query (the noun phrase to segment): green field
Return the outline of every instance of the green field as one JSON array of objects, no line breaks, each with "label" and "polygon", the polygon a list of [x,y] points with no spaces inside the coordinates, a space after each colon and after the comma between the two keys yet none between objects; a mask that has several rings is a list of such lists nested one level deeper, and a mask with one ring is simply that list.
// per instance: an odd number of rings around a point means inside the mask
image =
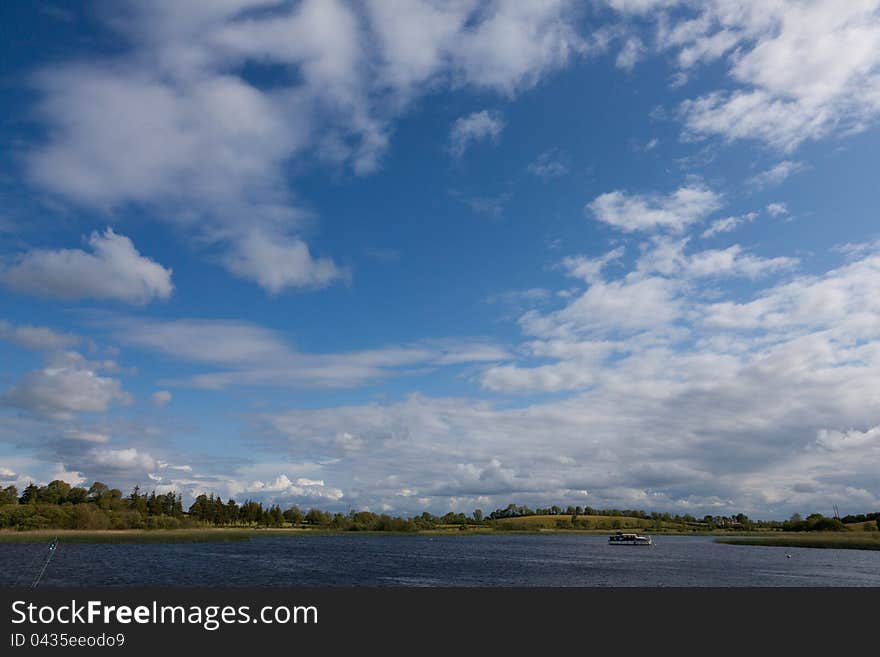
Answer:
[{"label": "green field", "polygon": [[767,546],[854,549],[880,549],[880,531],[856,531],[861,525],[854,526],[851,531],[835,532],[780,532],[765,529],[751,532],[709,531],[705,525],[664,522],[624,516],[578,515],[573,526],[571,515],[537,515],[494,520],[485,525],[442,525],[416,532],[370,531],[350,531],[322,527],[250,528],[246,527],[214,528],[102,530],[0,530],[0,543],[48,543],[56,538],[65,543],[161,543],[241,541],[270,536],[303,536],[329,533],[351,535],[360,533],[450,535],[488,534],[513,532],[558,533],[582,532],[607,534],[617,531],[636,531],[647,534],[680,534],[727,535],[716,539],[720,543]]},{"label": "green field", "polygon": [[776,534],[768,536],[750,536],[723,538],[718,538],[715,542],[727,544],[778,547],[789,547],[842,549],[880,550],[880,532],[820,532]]},{"label": "green field", "polygon": [[0,543],[48,543],[57,537],[61,543],[138,543],[219,542],[248,540],[260,536],[301,534],[304,530],[288,529],[249,529],[205,528],[199,529],[150,530],[44,530],[22,531],[0,531]]},{"label": "green field", "polygon": [[[189,528],[164,530],[56,530],[0,531],[0,543],[49,543],[55,538],[66,543],[137,543],[212,542],[239,541],[268,536],[299,536],[331,533],[346,534],[373,533],[377,532],[356,532],[335,530],[328,528]],[[567,515],[535,516],[497,520],[495,526],[481,525],[442,525],[416,533],[432,535],[462,535],[478,533],[485,534],[510,531],[543,532],[562,531],[561,522],[566,532],[571,532],[571,517]],[[590,520],[590,528],[578,527],[582,531],[598,531],[606,533],[620,529],[650,529],[654,526],[651,521],[621,516],[578,516],[579,520]],[[378,532],[386,535],[398,532]]]},{"label": "green field", "polygon": [[847,523],[846,526],[849,530],[856,532],[868,532],[873,531],[877,529],[877,523],[873,519],[868,521],[859,523]]},{"label": "green field", "polygon": [[[615,531],[628,529],[639,530],[656,529],[656,523],[652,520],[623,516],[583,515],[577,515],[576,520],[576,527],[585,530]],[[529,531],[550,530],[563,527],[568,528],[572,527],[572,515],[535,515],[520,517],[508,518],[495,520],[494,524],[501,529],[513,529]],[[661,523],[662,528],[672,528],[672,523]]]}]

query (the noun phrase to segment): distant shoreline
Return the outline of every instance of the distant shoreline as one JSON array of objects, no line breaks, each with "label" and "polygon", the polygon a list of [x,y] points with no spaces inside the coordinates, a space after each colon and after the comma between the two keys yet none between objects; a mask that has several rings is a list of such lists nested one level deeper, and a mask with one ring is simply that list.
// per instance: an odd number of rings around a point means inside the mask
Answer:
[{"label": "distant shoreline", "polygon": [[[479,527],[460,530],[458,526],[413,532],[335,530],[331,528],[218,528],[91,530],[0,530],[0,544],[24,543],[31,544],[47,543],[57,538],[63,543],[185,543],[247,541],[254,538],[287,536],[294,537],[337,535],[450,536],[472,536],[539,535],[590,535],[607,536],[615,530],[595,529],[590,530],[545,528],[530,530],[501,530]],[[823,533],[814,536],[800,535],[768,536],[766,531],[749,533],[743,532],[729,533],[698,531],[653,531],[648,533],[654,536],[700,536],[715,537],[715,542],[736,545],[802,547],[880,550],[880,532],[855,534]]]},{"label": "distant shoreline", "polygon": [[851,535],[836,533],[823,533],[816,535],[755,536],[733,537],[716,537],[715,542],[723,544],[774,547],[793,547],[800,548],[833,549],[880,550],[880,536],[876,532]]},{"label": "distant shoreline", "polygon": [[[53,530],[48,529],[28,530],[0,530],[0,543],[33,543],[48,542],[57,537],[62,542],[76,543],[171,542],[218,542],[248,540],[254,538],[278,536],[367,535],[426,536],[472,536],[476,535],[491,536],[520,535],[594,535],[607,536],[616,530],[594,529],[589,530],[545,528],[527,529],[494,529],[490,527],[475,527],[462,530],[456,526],[414,532],[337,530],[332,528],[195,528],[175,529],[73,530],[69,529]],[[691,532],[661,531],[649,533],[654,535],[719,536],[719,532]]]}]

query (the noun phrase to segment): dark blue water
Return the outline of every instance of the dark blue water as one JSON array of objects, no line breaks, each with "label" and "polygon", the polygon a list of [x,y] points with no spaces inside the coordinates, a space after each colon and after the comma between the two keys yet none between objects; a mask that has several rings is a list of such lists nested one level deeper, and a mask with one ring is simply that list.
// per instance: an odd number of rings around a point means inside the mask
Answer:
[{"label": "dark blue water", "polygon": [[[608,546],[606,537],[587,535],[433,536],[367,535],[338,535],[269,537],[243,542],[148,544],[60,544],[40,586],[700,586],[880,586],[880,551],[840,550],[735,546],[714,543],[711,537],[660,536],[654,547]],[[35,544],[0,544],[0,586],[29,585],[41,566],[47,547]]]}]

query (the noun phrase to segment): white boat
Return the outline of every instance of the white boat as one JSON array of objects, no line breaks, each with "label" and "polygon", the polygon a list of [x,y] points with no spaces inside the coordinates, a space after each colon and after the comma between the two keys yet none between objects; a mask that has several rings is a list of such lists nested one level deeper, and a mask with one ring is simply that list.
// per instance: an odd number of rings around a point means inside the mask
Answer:
[{"label": "white boat", "polygon": [[629,533],[617,532],[617,533],[609,537],[609,544],[614,545],[645,545],[649,546],[654,545],[651,536],[644,536],[634,533]]}]

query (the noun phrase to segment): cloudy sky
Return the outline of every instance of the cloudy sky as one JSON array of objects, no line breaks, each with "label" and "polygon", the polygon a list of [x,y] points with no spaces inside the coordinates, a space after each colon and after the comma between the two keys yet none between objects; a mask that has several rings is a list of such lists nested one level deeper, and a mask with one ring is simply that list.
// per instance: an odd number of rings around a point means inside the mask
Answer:
[{"label": "cloudy sky", "polygon": [[0,194],[0,486],[54,479],[222,495],[343,510],[350,507],[401,513],[561,503],[778,518],[799,512],[863,512],[880,508],[880,231],[877,227],[877,156],[880,146],[880,0],[535,2],[279,0],[100,2],[79,9],[48,1],[3,4]]}]

